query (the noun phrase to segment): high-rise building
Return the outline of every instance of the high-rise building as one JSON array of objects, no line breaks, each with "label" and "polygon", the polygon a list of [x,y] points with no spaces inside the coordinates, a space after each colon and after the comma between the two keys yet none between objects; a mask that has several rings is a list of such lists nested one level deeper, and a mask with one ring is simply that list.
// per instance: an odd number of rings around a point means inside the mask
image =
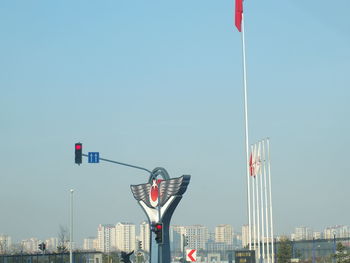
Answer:
[{"label": "high-rise building", "polygon": [[39,251],[39,243],[42,243],[36,238],[30,238],[28,239],[22,240],[21,243],[23,250],[24,251],[28,253],[31,253]]},{"label": "high-rise building", "polygon": [[185,234],[185,227],[183,226],[178,226],[174,225],[176,226],[171,226],[169,231],[170,247],[171,251],[174,253],[178,254],[184,252],[182,251],[183,247],[183,238]]},{"label": "high-rise building", "polygon": [[198,250],[201,249],[206,249],[206,244],[209,238],[208,232],[208,228],[204,226],[200,225],[194,225],[192,226],[185,226],[185,234],[188,240],[188,244],[189,248]]},{"label": "high-rise building", "polygon": [[53,251],[57,250],[58,244],[58,238],[54,237],[50,238],[45,240],[46,247],[46,250]]},{"label": "high-rise building", "polygon": [[208,232],[208,241],[211,242],[215,242],[215,232]]},{"label": "high-rise building", "polygon": [[98,250],[98,239],[97,239],[94,237],[88,237],[83,240],[83,250],[93,251]]},{"label": "high-rise building", "polygon": [[316,239],[321,239],[322,237],[322,233],[320,232],[313,232],[313,238]]},{"label": "high-rise building", "polygon": [[[233,246],[234,245],[237,247],[241,248],[242,246],[242,235],[241,233],[237,233],[236,235],[235,233],[234,240]],[[265,240],[267,240],[266,237]]]},{"label": "high-rise building", "polygon": [[249,238],[249,225],[243,225],[242,228],[242,246],[243,248],[248,247],[250,241]]},{"label": "high-rise building", "polygon": [[146,221],[145,221],[140,224],[140,234],[139,241],[141,241],[141,249],[147,252],[151,251],[150,250],[150,227],[148,222]]},{"label": "high-rise building", "polygon": [[115,227],[116,246],[117,250],[126,252],[130,252],[134,250],[135,250],[136,240],[136,228],[134,224],[128,223],[117,223]]},{"label": "high-rise building", "polygon": [[218,243],[224,243],[228,245],[232,245],[233,243],[234,232],[232,226],[228,224],[222,224],[215,227],[215,242]]},{"label": "high-rise building", "polygon": [[303,226],[299,227],[296,227],[294,232],[291,236],[291,239],[296,241],[301,240],[311,240],[313,237],[313,232],[310,228]]},{"label": "high-rise building", "polygon": [[116,238],[115,226],[113,225],[101,225],[101,223],[98,227],[97,238],[98,242],[97,243],[97,250],[103,252],[107,253],[115,249],[116,245],[116,241],[115,236]]},{"label": "high-rise building", "polygon": [[10,236],[3,234],[1,234],[0,237],[0,253],[2,254],[7,253],[10,248],[12,244],[12,240]]},{"label": "high-rise building", "polygon": [[335,234],[336,239],[337,238],[346,238],[350,236],[350,227],[348,226],[340,225],[338,225],[334,226],[325,228],[324,233],[324,238],[327,239],[333,239]]},{"label": "high-rise building", "polygon": [[185,226],[180,226],[174,225],[170,227],[171,230],[172,228],[172,230],[180,235],[182,235],[186,233]]}]

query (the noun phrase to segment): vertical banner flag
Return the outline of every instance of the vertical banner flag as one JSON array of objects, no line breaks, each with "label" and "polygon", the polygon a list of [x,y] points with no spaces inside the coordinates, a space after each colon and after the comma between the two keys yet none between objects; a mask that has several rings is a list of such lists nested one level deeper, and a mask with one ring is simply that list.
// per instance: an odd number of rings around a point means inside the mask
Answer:
[{"label": "vertical banner flag", "polygon": [[256,175],[256,169],[255,171],[256,167],[255,168],[256,164],[256,148],[255,144],[252,148],[251,154],[250,157],[249,165],[250,171],[250,176],[251,176],[255,177]]},{"label": "vertical banner flag", "polygon": [[257,176],[257,175],[259,172],[261,164],[260,147],[260,142],[258,147],[256,144],[252,147],[252,151],[251,151],[249,163],[250,175],[254,177]]},{"label": "vertical banner flag", "polygon": [[255,174],[257,175],[259,173],[261,165],[260,147],[260,142],[259,142],[257,151],[255,157]]},{"label": "vertical banner flag", "polygon": [[249,164],[250,172],[250,176],[253,176],[254,172],[253,163],[253,154],[251,151]]},{"label": "vertical banner flag", "polygon": [[235,25],[237,28],[240,33],[241,31],[242,18],[243,8],[243,0],[235,0]]}]

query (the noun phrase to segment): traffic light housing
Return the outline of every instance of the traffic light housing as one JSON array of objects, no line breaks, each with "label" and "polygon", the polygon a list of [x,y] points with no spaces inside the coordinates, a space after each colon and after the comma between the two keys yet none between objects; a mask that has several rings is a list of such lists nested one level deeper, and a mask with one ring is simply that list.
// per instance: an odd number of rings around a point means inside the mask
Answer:
[{"label": "traffic light housing", "polygon": [[163,223],[156,223],[153,228],[153,230],[155,234],[155,239],[158,245],[159,244],[163,244]]},{"label": "traffic light housing", "polygon": [[138,250],[142,250],[142,242],[140,239],[138,242]]},{"label": "traffic light housing", "polygon": [[76,143],[75,146],[75,163],[79,165],[82,163],[82,143]]},{"label": "traffic light housing", "polygon": [[184,246],[188,246],[189,242],[188,243],[188,238],[186,235],[184,238]]},{"label": "traffic light housing", "polygon": [[46,244],[44,243],[40,243],[38,246],[39,250],[43,251],[46,250]]}]

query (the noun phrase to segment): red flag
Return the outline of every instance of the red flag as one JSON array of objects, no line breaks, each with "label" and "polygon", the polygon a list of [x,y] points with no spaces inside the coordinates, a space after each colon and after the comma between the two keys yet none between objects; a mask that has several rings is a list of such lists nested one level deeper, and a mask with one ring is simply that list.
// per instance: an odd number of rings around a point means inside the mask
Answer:
[{"label": "red flag", "polygon": [[251,153],[250,158],[249,164],[250,172],[250,176],[255,176],[254,169],[253,153]]},{"label": "red flag", "polygon": [[242,12],[243,14],[243,0],[235,0],[235,24],[239,32],[241,32]]}]

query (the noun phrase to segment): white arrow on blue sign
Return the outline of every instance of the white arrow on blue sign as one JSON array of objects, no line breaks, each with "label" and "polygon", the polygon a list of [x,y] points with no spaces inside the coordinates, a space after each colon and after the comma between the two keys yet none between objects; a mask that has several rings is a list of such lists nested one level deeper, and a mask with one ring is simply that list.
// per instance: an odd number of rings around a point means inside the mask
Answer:
[{"label": "white arrow on blue sign", "polygon": [[88,152],[88,163],[99,163],[99,152]]}]

